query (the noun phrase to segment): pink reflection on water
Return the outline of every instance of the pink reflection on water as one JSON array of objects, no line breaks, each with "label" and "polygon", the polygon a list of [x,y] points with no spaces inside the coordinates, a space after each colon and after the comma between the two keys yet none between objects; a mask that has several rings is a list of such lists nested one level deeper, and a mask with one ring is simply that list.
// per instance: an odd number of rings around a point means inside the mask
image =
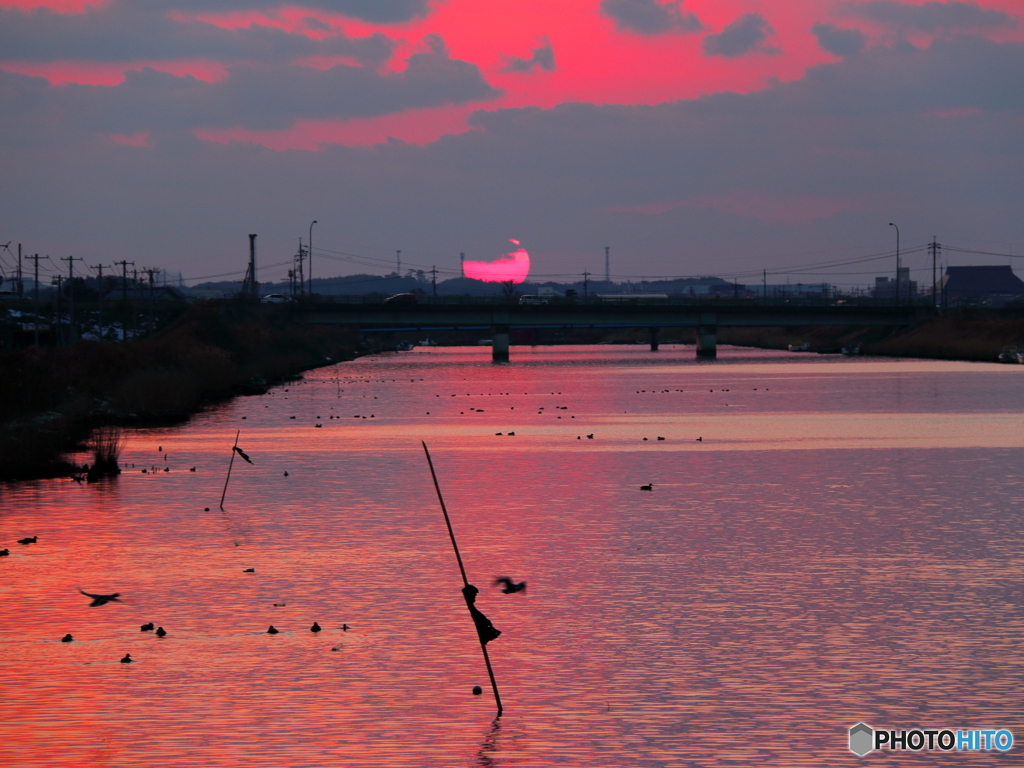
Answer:
[{"label": "pink reflection on water", "polygon": [[522,248],[519,241],[513,239],[509,241],[520,247],[501,258],[492,262],[467,261],[463,263],[464,273],[466,277],[487,282],[506,282],[523,283],[530,272],[530,258],[526,250]]},{"label": "pink reflection on water", "polygon": [[[4,685],[0,754],[15,766],[443,766],[826,765],[855,763],[844,742],[846,729],[859,720],[892,727],[1008,725],[1018,716],[1022,674],[1024,554],[1019,529],[1024,429],[998,430],[993,413],[1020,427],[1018,372],[1010,367],[814,360],[725,349],[718,364],[696,364],[691,347],[652,353],[640,348],[513,350],[513,366],[493,367],[486,349],[430,350],[379,356],[309,373],[306,380],[219,407],[181,428],[134,432],[123,459],[134,465],[113,483],[40,482],[1,489],[0,546],[13,548],[0,562],[0,680]],[[428,441],[470,580],[481,589],[478,605],[504,634],[488,646],[507,712],[495,728],[484,667],[419,439]],[[235,434],[255,464],[235,463],[224,512],[217,508]],[[863,438],[858,422],[886,415],[901,442]],[[524,593],[503,596],[490,582],[502,574],[530,582]],[[122,593],[122,602],[91,609],[77,590]],[[962,443],[921,425],[926,412]],[[169,630],[162,640],[138,629],[150,620]],[[957,756],[968,765],[992,761],[982,754]],[[35,534],[36,546],[11,543]]]}]

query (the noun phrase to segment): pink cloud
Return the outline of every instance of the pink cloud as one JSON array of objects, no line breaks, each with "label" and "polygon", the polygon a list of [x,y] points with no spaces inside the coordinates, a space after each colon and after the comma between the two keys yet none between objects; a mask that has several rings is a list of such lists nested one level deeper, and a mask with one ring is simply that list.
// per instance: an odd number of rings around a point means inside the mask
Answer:
[{"label": "pink cloud", "polygon": [[108,138],[115,143],[121,145],[135,147],[144,147],[149,145],[150,132],[146,131],[141,131],[130,135],[122,134],[109,134]]}]

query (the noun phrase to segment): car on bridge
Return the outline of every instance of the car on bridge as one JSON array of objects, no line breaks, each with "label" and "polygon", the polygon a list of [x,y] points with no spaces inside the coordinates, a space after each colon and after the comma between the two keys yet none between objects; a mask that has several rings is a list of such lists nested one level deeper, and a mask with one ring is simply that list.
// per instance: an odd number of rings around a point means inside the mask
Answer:
[{"label": "car on bridge", "polygon": [[418,303],[418,295],[411,293],[401,293],[389,297],[384,300],[384,303],[391,304],[414,304]]}]

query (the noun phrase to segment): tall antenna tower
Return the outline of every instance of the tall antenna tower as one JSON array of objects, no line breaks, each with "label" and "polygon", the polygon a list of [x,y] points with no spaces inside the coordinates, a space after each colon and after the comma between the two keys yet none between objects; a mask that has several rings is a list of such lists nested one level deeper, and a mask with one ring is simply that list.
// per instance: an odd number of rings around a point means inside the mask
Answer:
[{"label": "tall antenna tower", "polygon": [[250,248],[250,253],[249,264],[243,281],[242,292],[242,298],[256,298],[258,291],[258,284],[256,280],[256,250],[255,243],[257,234],[249,234]]},{"label": "tall antenna tower", "polygon": [[610,247],[605,246],[605,282],[610,283]]}]

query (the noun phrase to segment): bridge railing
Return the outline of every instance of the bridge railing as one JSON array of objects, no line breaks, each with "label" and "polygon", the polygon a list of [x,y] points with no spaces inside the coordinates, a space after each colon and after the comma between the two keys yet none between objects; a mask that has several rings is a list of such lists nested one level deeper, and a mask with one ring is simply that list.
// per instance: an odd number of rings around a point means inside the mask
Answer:
[{"label": "bridge railing", "polygon": [[[828,298],[800,296],[762,298],[758,297],[713,296],[621,297],[592,297],[543,297],[549,306],[606,306],[610,304],[634,306],[676,306],[763,307],[767,306],[784,307],[834,307],[838,306],[861,307],[891,307],[895,305],[893,298],[851,297],[832,297]],[[457,305],[518,307],[541,310],[546,305],[534,303],[519,305],[519,297],[489,296],[469,296],[450,295],[418,297],[416,304],[433,305]],[[388,297],[381,296],[355,295],[351,296],[317,296],[310,302],[319,305],[383,305]],[[932,307],[932,297],[917,297],[901,300],[898,306]]]}]

